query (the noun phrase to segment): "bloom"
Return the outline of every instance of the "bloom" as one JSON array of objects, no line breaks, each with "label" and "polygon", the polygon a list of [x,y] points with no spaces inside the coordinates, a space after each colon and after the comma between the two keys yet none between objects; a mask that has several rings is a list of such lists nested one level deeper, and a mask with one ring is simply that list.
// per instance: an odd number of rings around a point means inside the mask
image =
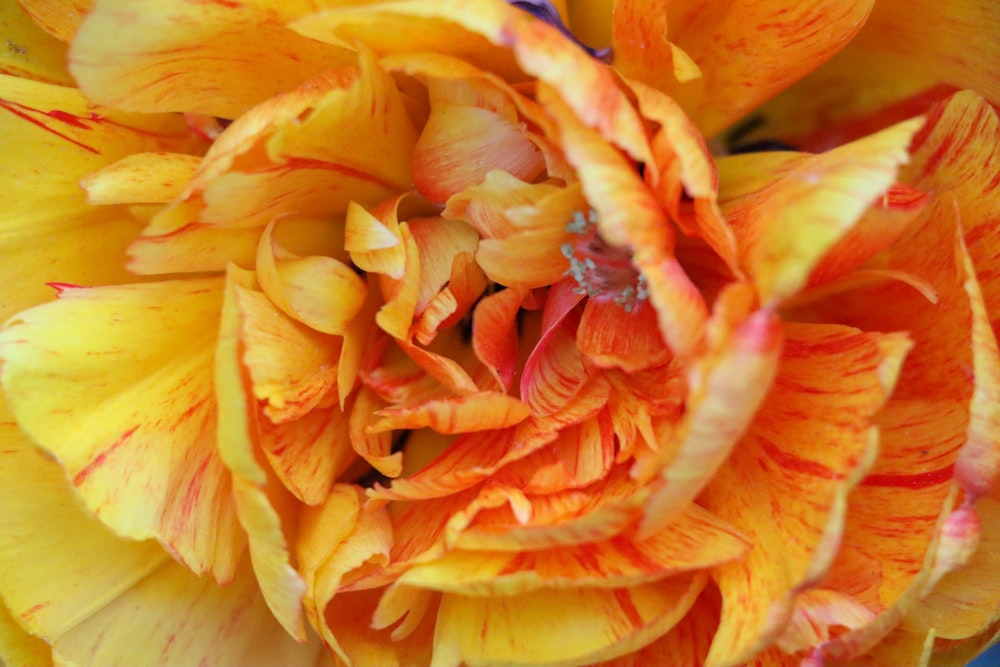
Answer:
[{"label": "bloom", "polygon": [[[5,177],[15,205],[4,214],[14,279],[0,345],[5,400],[4,529],[0,542],[3,648],[14,662],[85,664],[629,664],[959,664],[995,635],[996,505],[998,356],[993,321],[998,170],[996,42],[997,10],[971,1],[951,10],[886,2],[686,4],[666,10],[652,2],[568,3],[561,12],[585,43],[613,48],[610,67],[532,13],[500,0],[288,3],[168,0],[140,9],[125,1],[27,3],[9,11],[12,39],[0,96],[13,143]],[[886,34],[901,23],[939,38],[921,58]],[[803,150],[722,155],[768,137]],[[855,71],[876,57],[891,62],[893,78]],[[750,126],[705,142],[763,104]]]}]

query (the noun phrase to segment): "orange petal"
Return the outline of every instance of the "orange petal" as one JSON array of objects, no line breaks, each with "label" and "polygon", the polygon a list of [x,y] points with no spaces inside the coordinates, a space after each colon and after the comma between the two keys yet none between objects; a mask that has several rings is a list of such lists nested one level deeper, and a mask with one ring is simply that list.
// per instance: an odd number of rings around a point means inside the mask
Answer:
[{"label": "orange petal", "polygon": [[5,319],[17,311],[53,297],[46,283],[103,284],[127,281],[124,250],[138,233],[139,223],[123,208],[95,209],[87,204],[79,180],[129,154],[157,150],[182,151],[193,147],[185,124],[174,116],[138,116],[109,111],[93,112],[87,101],[75,90],[0,74],[0,135],[18,139],[6,142],[5,159],[0,164],[0,179],[6,186],[4,214],[0,223],[0,250],[5,258],[6,288],[0,299],[0,318]]},{"label": "orange petal", "polygon": [[574,317],[569,314],[583,297],[576,293],[568,281],[563,281],[550,289],[543,313],[542,332],[524,367],[521,380],[520,393],[522,400],[537,414],[543,415],[555,413],[577,394],[586,382],[587,374],[580,354],[573,340],[572,330],[575,326]]},{"label": "orange petal", "polygon": [[[658,194],[662,203],[685,234],[703,238],[731,271],[738,271],[736,242],[731,229],[724,222],[717,205],[718,177],[713,158],[698,129],[675,101],[658,90],[633,82],[628,82],[638,99],[639,108],[643,116],[658,123],[659,127],[651,142],[652,162],[645,166],[646,180]],[[691,206],[682,206],[686,199],[693,199]]]},{"label": "orange petal", "polygon": [[[233,119],[251,107],[323,71],[353,61],[352,53],[304,38],[282,25],[305,7],[294,4],[268,7],[233,3],[193,4],[180,0],[169,0],[138,14],[127,0],[110,0],[99,3],[85,19],[74,37],[70,55],[71,71],[88,98],[103,105],[135,111],[185,111]],[[245,63],[268,62],[268,76],[262,77]]]},{"label": "orange petal", "polygon": [[[975,272],[982,297],[974,296],[975,286],[970,283],[966,288],[976,311],[972,329],[974,349],[978,350],[972,361],[976,382],[969,439],[958,459],[956,473],[969,495],[978,497],[995,484],[1000,473],[1000,452],[997,447],[997,415],[989,406],[997,405],[1000,394],[1000,378],[997,367],[990,359],[996,353],[988,328],[1000,333],[1000,282],[992,269],[1000,246],[995,231],[995,213],[1000,203],[1000,154],[996,147],[1000,137],[1000,122],[994,109],[974,93],[963,92],[938,105],[929,116],[926,127],[914,140],[912,166],[904,170],[904,176],[928,191],[948,191],[959,208],[969,260]],[[984,314],[980,313],[977,303],[981,298],[991,327],[983,327]]]},{"label": "orange petal", "polygon": [[530,494],[556,492],[571,488],[581,488],[598,481],[608,474],[615,460],[614,434],[610,416],[602,410],[596,417],[562,429],[557,440],[553,443],[524,458],[507,465],[492,478],[496,484],[512,486]]},{"label": "orange petal", "polygon": [[[458,667],[461,663],[473,667],[498,663],[528,665],[588,664],[621,656],[645,646],[666,632],[681,620],[704,586],[705,577],[678,577],[625,589],[596,589],[580,588],[561,591],[546,590],[499,598],[471,597],[448,593],[442,597],[434,639],[435,645],[433,667]],[[553,643],[550,633],[555,633],[561,640]],[[539,627],[548,628],[548,633],[536,632]]]},{"label": "orange petal", "polygon": [[419,251],[420,259],[419,289],[416,312],[421,313],[430,301],[450,280],[455,259],[463,253],[475,253],[479,238],[475,230],[464,222],[437,218],[425,218],[408,221],[408,226]]},{"label": "orange petal", "polygon": [[220,306],[221,284],[217,278],[101,288],[65,288],[59,300],[22,313],[2,334],[4,388],[19,423],[42,446],[60,460],[85,504],[116,532],[135,539],[158,538],[197,573],[211,572],[220,582],[231,578],[244,545],[230,497],[230,479],[215,449],[216,412],[212,376],[213,351]]},{"label": "orange petal", "polygon": [[451,434],[502,429],[516,425],[528,416],[529,410],[519,399],[497,392],[482,392],[465,396],[432,400],[413,406],[381,409],[377,414],[380,418],[368,427],[372,432],[429,427],[441,433]]},{"label": "orange petal", "polygon": [[[784,348],[773,385],[745,436],[700,496],[706,507],[749,536],[754,546],[746,560],[721,566],[714,573],[725,602],[720,627],[708,659],[716,663],[743,662],[768,646],[791,619],[795,592],[815,581],[828,569],[841,538],[847,494],[873,464],[878,442],[873,420],[887,398],[910,343],[900,334],[870,334],[830,325],[785,325]],[[747,591],[749,581],[753,581],[754,593]]]},{"label": "orange petal", "polygon": [[476,306],[473,315],[472,344],[478,359],[490,370],[500,387],[506,391],[511,386],[516,370],[517,361],[518,333],[516,323],[518,313],[526,296],[525,290],[509,289],[485,296]]},{"label": "orange petal", "polygon": [[9,42],[8,47],[0,55],[0,74],[8,74],[17,77],[64,85],[72,85],[72,80],[66,69],[66,46],[42,29],[37,21],[40,3],[32,3],[34,7],[24,8],[17,2],[10,2],[0,8],[0,23]]},{"label": "orange petal", "polygon": [[[748,0],[718,8],[703,2],[670,9],[667,21],[671,40],[690,57],[702,72],[702,78],[686,86],[675,86],[668,90],[680,100],[706,136],[712,136],[762,103],[777,94],[832,57],[860,30],[874,4],[871,0],[856,0],[845,3],[831,0],[805,5],[789,2],[771,3]],[[648,76],[651,83],[664,77],[654,69]],[[621,45],[626,49],[639,49],[642,44],[633,42]],[[631,75],[643,81],[642,71]],[[670,68],[668,61],[654,64]],[[750,48],[747,34],[754,34]],[[733,58],[732,53],[741,53],[745,57]]]},{"label": "orange petal", "polygon": [[384,489],[377,487],[369,493],[372,497],[391,499],[422,499],[440,497],[471,488],[507,464],[524,457],[555,439],[556,433],[547,431],[530,420],[506,429],[468,434],[459,437],[444,453],[425,468],[408,477],[394,480],[390,488]]},{"label": "orange petal", "polygon": [[628,373],[667,363],[671,356],[657,328],[656,314],[652,307],[644,302],[627,314],[622,307],[610,302],[589,298],[584,308],[577,334],[577,345],[580,351],[599,367],[619,367]]},{"label": "orange petal", "polygon": [[370,213],[357,203],[352,201],[348,206],[345,225],[346,229],[344,248],[350,253],[352,261],[361,269],[370,273],[384,274],[395,280],[401,280],[404,275],[406,256],[406,249],[403,243],[397,216],[397,208],[406,195],[399,195],[378,206],[374,213]]},{"label": "orange petal", "polygon": [[559,493],[527,497],[516,488],[496,486],[484,488],[476,499],[449,520],[446,530],[448,545],[454,548],[479,551],[522,551],[590,543],[615,536],[634,524],[650,494],[646,489],[627,477],[624,467],[614,469],[602,480],[583,490],[572,489]]},{"label": "orange petal", "polygon": [[[957,238],[956,210],[944,195],[927,208],[899,241],[871,261],[875,266],[909,271],[936,285],[940,300],[933,306],[908,287],[891,283],[844,292],[807,308],[811,315],[824,319],[840,319],[868,330],[906,330],[914,342],[893,396],[879,417],[882,455],[871,473],[851,495],[844,540],[883,564],[878,582],[878,605],[886,611],[869,627],[840,635],[826,647],[832,656],[847,654],[885,634],[915,602],[926,584],[962,562],[961,552],[969,546],[947,532],[957,487],[955,465],[965,442],[972,441],[981,453],[995,444],[996,403],[988,398],[998,362],[995,344],[986,331],[986,314],[963,243]],[[969,477],[971,490],[990,475]]]},{"label": "orange petal", "polygon": [[[649,535],[667,525],[707,484],[715,470],[723,463],[746,430],[766,395],[775,374],[782,341],[782,332],[776,316],[768,311],[759,311],[749,317],[722,348],[702,361],[691,373],[691,385],[686,411],[673,441],[658,452],[654,463],[638,465],[632,474],[645,478],[656,472],[664,485],[654,492],[646,507],[641,529],[641,535]],[[653,471],[650,466],[662,466],[661,470]]]},{"label": "orange petal", "polygon": [[[516,178],[507,172],[495,170],[487,173],[484,179],[481,183],[469,187],[451,197],[441,215],[448,219],[461,219],[472,225],[484,239],[507,238],[520,228],[510,217],[510,212],[532,206],[559,191],[557,186],[543,183],[531,184]],[[578,205],[569,209],[570,213],[581,208],[583,203],[582,197]]]}]

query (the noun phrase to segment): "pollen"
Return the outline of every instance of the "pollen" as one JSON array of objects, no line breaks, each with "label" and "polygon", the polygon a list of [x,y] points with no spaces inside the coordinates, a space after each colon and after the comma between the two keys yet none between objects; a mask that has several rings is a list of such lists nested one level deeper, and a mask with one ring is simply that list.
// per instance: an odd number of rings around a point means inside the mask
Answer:
[{"label": "pollen", "polygon": [[597,228],[597,212],[591,209],[586,216],[580,212],[575,212],[572,219],[565,227],[571,238],[561,246],[562,255],[569,261],[569,269],[565,272],[578,283],[574,291],[590,298],[611,300],[629,314],[648,296],[646,279],[636,268],[632,260],[632,254],[629,250],[610,246],[599,234]]}]

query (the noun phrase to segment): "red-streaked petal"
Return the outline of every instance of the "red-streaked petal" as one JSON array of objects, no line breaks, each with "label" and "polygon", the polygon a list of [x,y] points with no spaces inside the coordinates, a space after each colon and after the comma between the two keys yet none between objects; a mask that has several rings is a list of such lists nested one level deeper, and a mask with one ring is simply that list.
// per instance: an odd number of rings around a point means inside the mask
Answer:
[{"label": "red-streaked petal", "polygon": [[[435,634],[434,667],[479,667],[492,664],[543,665],[587,664],[624,655],[649,644],[679,622],[702,590],[705,580],[703,575],[673,578],[625,589],[597,589],[579,588],[562,591],[546,590],[499,598],[470,597],[449,593],[442,597]],[[554,643],[549,633],[557,633],[562,640]],[[549,630],[545,633],[536,632],[541,626]]]},{"label": "red-streaked petal", "polygon": [[922,124],[922,120],[914,120],[894,127],[875,135],[799,162],[779,180],[761,190],[744,192],[736,199],[732,191],[726,192],[725,167],[721,165],[723,189],[727,202],[722,208],[736,235],[741,256],[765,303],[773,303],[792,296],[804,287],[820,260],[855,226],[865,211],[887,191],[895,179],[898,166],[907,160],[906,146]]},{"label": "red-streaked petal", "polygon": [[497,392],[482,392],[459,397],[435,399],[413,406],[394,408],[384,408],[377,413],[378,418],[368,429],[374,432],[429,427],[441,433],[451,434],[502,429],[513,426],[522,421],[529,415],[529,410],[519,399]]},{"label": "red-streaked petal", "polygon": [[649,535],[667,525],[707,484],[718,467],[723,463],[746,430],[766,395],[776,372],[782,339],[781,328],[776,316],[768,311],[758,311],[750,316],[721,348],[703,361],[691,374],[693,380],[687,402],[687,410],[672,442],[664,445],[650,463],[637,466],[632,474],[642,477],[659,476],[663,485],[653,493],[646,507],[641,529],[643,535]]},{"label": "red-streaked petal", "polygon": [[59,300],[22,313],[0,335],[4,359],[3,386],[19,425],[61,462],[85,505],[118,533],[135,539],[158,538],[196,573],[210,572],[222,582],[231,578],[244,545],[232,504],[230,478],[216,450],[216,418],[212,363],[222,292],[219,278],[111,287],[63,289]]},{"label": "red-streaked petal", "polygon": [[670,359],[671,355],[662,338],[657,323],[655,310],[647,303],[643,302],[630,312],[625,312],[621,306],[607,301],[589,299],[584,307],[576,337],[579,350],[593,363],[601,367],[618,367],[629,373],[664,364]]},{"label": "red-streaked petal", "polygon": [[88,204],[97,205],[145,203],[167,203],[179,198],[201,162],[201,158],[193,155],[159,152],[132,154],[82,179],[80,184],[87,193]]},{"label": "red-streaked petal", "polygon": [[[93,8],[75,34],[70,53],[70,70],[88,98],[104,105],[136,111],[185,111],[233,119],[255,104],[296,85],[325,70],[353,61],[353,53],[308,39],[281,25],[303,7],[292,4],[264,7],[256,3],[193,3],[182,0],[166,0],[137,13],[128,0],[102,0]],[[267,61],[269,68],[266,78],[244,64]]]},{"label": "red-streaked petal", "polygon": [[868,334],[836,325],[785,325],[784,346],[773,385],[745,436],[699,497],[706,507],[749,536],[753,546],[746,559],[718,567],[713,574],[725,600],[721,622],[708,660],[721,664],[745,661],[771,644],[792,617],[795,592],[817,581],[829,567],[841,538],[848,493],[874,463],[878,437],[873,421],[892,390],[896,375],[910,343],[900,334]]}]

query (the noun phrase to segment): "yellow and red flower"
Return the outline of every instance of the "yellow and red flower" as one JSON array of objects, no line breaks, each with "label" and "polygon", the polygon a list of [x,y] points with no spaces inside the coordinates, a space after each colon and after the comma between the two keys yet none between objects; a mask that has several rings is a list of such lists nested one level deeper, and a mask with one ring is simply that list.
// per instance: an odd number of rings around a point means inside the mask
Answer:
[{"label": "yellow and red flower", "polygon": [[25,0],[0,10],[8,47],[0,56],[0,180],[7,188],[0,224],[5,264],[0,481],[0,657],[10,665],[749,665],[963,665],[1000,631],[1000,494],[1000,358],[996,344],[1000,246],[999,7],[981,0],[944,4],[862,0],[701,2],[434,0],[367,1]]}]

